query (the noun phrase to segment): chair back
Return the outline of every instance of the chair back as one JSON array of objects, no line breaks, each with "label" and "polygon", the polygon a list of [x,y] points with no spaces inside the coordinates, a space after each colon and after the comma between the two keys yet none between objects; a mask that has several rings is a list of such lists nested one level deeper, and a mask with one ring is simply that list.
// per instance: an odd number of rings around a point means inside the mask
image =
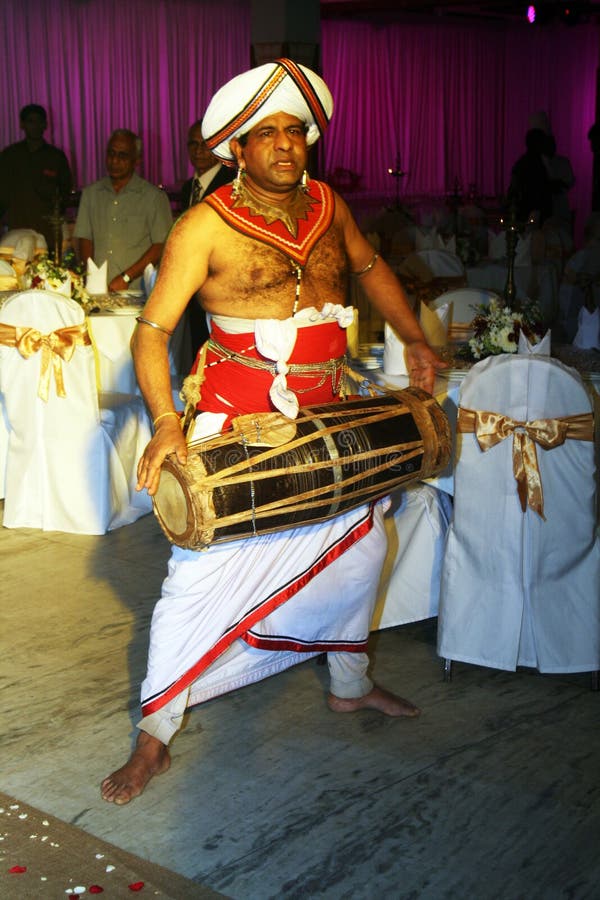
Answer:
[{"label": "chair back", "polygon": [[[105,467],[106,454],[105,439],[100,424],[93,349],[87,332],[83,310],[76,302],[53,292],[33,290],[14,294],[0,309],[0,381],[8,430],[4,524],[10,527],[24,525],[52,530],[104,533],[110,492],[100,475]],[[73,345],[64,351],[61,345],[72,340]],[[82,528],[81,522],[96,524]],[[11,347],[11,334],[16,337]]]},{"label": "chair back", "polygon": [[443,293],[428,304],[430,309],[439,311],[448,306],[448,339],[456,341],[465,340],[472,336],[470,325],[476,313],[476,308],[481,305],[488,306],[492,299],[500,300],[500,296],[496,292],[480,288],[471,288],[465,287]]},{"label": "chair back", "polygon": [[[486,359],[472,367],[460,389],[454,486],[455,506],[444,558],[440,602],[438,651],[444,657],[513,671],[520,664],[546,672],[595,671],[600,667],[600,541],[596,531],[596,492],[592,402],[579,374],[550,357],[503,355]],[[513,420],[497,420],[493,413]]]}]

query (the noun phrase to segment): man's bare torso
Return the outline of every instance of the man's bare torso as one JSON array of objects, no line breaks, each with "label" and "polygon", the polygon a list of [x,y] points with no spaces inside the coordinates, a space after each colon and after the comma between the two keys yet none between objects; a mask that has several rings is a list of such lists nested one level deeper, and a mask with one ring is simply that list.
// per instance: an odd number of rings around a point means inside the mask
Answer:
[{"label": "man's bare torso", "polygon": [[[296,293],[297,269],[284,254],[261,242],[241,234],[219,219],[215,224],[208,264],[208,275],[200,291],[202,306],[209,313],[250,318],[286,318],[292,314]],[[302,273],[300,292],[299,308],[314,306],[319,309],[327,302],[345,304],[348,269],[341,228],[335,222],[314,248]]]}]

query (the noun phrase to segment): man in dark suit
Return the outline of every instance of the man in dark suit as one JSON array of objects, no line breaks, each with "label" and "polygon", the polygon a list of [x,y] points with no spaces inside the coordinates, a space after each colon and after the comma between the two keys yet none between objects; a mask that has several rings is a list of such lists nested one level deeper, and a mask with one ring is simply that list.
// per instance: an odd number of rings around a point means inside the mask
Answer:
[{"label": "man in dark suit", "polygon": [[[201,133],[201,119],[191,125],[188,132],[187,147],[190,160],[195,170],[194,176],[184,183],[181,190],[181,206],[182,212],[195,205],[219,187],[232,181],[236,169],[223,165],[211,152],[207,147]],[[199,348],[208,339],[208,331],[205,314],[194,295],[188,304],[187,312],[190,329],[193,359]]]},{"label": "man in dark suit", "polygon": [[206,146],[201,134],[201,121],[196,121],[190,128],[188,132],[187,147],[190,160],[195,170],[194,176],[184,183],[181,190],[181,207],[183,211],[199,202],[206,196],[219,187],[231,181],[235,174],[235,168],[226,167],[216,158]]}]

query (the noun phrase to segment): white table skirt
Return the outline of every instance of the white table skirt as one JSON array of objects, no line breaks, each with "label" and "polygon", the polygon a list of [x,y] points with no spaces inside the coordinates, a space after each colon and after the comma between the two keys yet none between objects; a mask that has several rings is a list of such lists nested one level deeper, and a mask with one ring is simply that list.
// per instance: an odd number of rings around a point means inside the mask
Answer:
[{"label": "white table skirt", "polygon": [[[136,325],[136,318],[141,312],[141,307],[123,307],[113,311],[103,311],[89,315],[87,321],[96,354],[98,387],[101,392],[139,393],[130,347],[131,338]],[[169,343],[170,370],[174,386],[181,382],[191,365],[191,342],[186,318],[182,317]]]}]

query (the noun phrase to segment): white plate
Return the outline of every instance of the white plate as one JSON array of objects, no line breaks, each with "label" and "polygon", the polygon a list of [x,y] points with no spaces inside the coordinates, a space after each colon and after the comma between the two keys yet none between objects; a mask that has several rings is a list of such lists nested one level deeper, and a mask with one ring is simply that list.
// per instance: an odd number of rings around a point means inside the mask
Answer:
[{"label": "white plate", "polygon": [[129,306],[120,307],[112,309],[105,311],[113,315],[128,316],[136,316],[140,314],[143,308],[143,305],[127,305]]}]

